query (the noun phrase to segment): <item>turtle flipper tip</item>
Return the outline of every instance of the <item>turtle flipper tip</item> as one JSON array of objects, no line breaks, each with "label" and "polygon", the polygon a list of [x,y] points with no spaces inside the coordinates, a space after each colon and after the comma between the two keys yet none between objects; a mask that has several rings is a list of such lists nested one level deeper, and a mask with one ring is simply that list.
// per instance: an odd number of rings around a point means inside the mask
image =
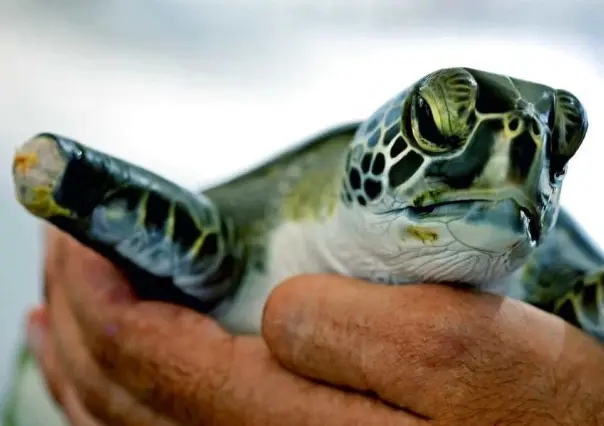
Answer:
[{"label": "turtle flipper tip", "polygon": [[61,212],[63,210],[54,202],[52,194],[67,166],[67,162],[63,156],[55,139],[47,134],[40,134],[30,139],[17,148],[13,158],[12,171],[16,196],[19,202],[28,210],[36,216],[44,217]]}]

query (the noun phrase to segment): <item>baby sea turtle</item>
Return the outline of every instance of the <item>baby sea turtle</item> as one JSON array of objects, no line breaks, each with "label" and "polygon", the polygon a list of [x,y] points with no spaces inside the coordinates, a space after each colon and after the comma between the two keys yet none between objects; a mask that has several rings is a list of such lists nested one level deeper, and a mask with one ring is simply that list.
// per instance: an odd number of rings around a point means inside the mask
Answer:
[{"label": "baby sea turtle", "polygon": [[344,125],[321,133],[295,149],[242,176],[196,194],[146,170],[56,134],[42,133],[25,143],[15,154],[13,172],[17,199],[28,211],[66,232],[120,266],[127,273],[140,297],[179,303],[213,316],[233,332],[259,333],[263,306],[272,289],[290,275],[327,271],[394,285],[422,281],[457,282],[517,298],[560,316],[595,337],[604,340],[604,257],[558,203],[567,165],[582,143],[588,127],[585,110],[574,94],[537,83],[468,68],[451,68],[434,71],[394,96],[365,121]]}]

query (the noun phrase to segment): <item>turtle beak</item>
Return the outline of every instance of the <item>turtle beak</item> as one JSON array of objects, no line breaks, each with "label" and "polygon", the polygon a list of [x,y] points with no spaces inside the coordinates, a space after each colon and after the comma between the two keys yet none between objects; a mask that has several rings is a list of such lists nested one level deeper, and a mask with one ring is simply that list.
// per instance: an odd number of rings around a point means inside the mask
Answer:
[{"label": "turtle beak", "polygon": [[516,134],[509,128],[514,126],[513,118],[506,123],[508,140],[503,146],[507,144],[509,164],[506,180],[508,185],[516,188],[516,193],[513,199],[518,205],[519,215],[532,242],[537,244],[541,241],[543,225],[543,208],[537,204],[542,191],[541,184],[545,158],[543,154],[547,136],[545,128],[533,114],[520,113],[515,124],[519,130]]},{"label": "turtle beak", "polygon": [[541,216],[533,209],[527,209],[523,207],[519,206],[519,215],[523,223],[527,233],[533,245],[537,245],[541,242],[542,234]]}]

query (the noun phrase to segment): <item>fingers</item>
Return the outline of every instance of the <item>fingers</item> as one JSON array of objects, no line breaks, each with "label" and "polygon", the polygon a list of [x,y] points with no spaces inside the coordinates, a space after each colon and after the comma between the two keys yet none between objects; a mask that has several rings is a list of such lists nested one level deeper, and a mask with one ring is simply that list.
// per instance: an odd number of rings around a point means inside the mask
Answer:
[{"label": "fingers", "polygon": [[28,344],[35,354],[36,362],[39,367],[46,384],[47,389],[57,404],[62,408],[63,412],[72,426],[102,426],[83,406],[67,381],[67,376],[64,371],[57,358],[56,347],[49,330],[48,315],[44,307],[39,307],[28,314]]},{"label": "fingers", "polygon": [[[47,299],[52,299],[49,310],[39,309],[31,313],[29,323],[33,326],[31,336],[32,345],[38,348],[37,360],[41,368],[53,398],[61,405],[72,426],[99,426],[103,424],[120,425],[134,425],[143,424],[153,426],[173,425],[172,423],[138,404],[123,390],[111,383],[104,377],[83,346],[77,327],[71,316],[60,281],[69,253],[70,239],[61,233],[51,228],[47,232],[48,249],[46,260],[45,289]],[[102,423],[90,413],[85,404],[92,408],[104,422]],[[81,401],[83,395],[85,403]]]},{"label": "fingers", "polygon": [[69,381],[73,389],[69,388],[64,396],[64,405],[66,409],[73,411],[71,415],[81,417],[83,408],[100,420],[107,424],[118,426],[126,426],[143,424],[153,426],[174,426],[171,422],[154,412],[150,408],[140,404],[125,391],[105,377],[103,373],[88,352],[77,324],[72,315],[65,295],[64,286],[60,285],[54,285],[50,287],[52,303],[49,308],[52,336],[56,346],[59,363],[64,366],[68,373]]},{"label": "fingers", "polygon": [[[343,277],[318,275],[294,278],[276,289],[266,305],[264,316],[263,335],[271,351],[285,366],[302,375],[331,383],[374,392],[385,400],[431,418],[442,417],[463,409],[471,410],[481,389],[492,388],[502,394],[494,397],[501,400],[518,394],[517,388],[527,384],[545,394],[552,390],[551,374],[568,342],[567,328],[562,321],[521,303],[485,294],[481,295],[448,287],[423,284],[400,287],[381,286]],[[543,333],[526,334],[527,330],[543,330]],[[545,398],[544,394],[534,398]]]},{"label": "fingers", "polygon": [[27,336],[29,349],[33,351],[37,364],[43,373],[47,390],[56,404],[61,405],[63,392],[64,379],[61,373],[61,368],[56,357],[56,352],[54,343],[51,337],[48,336],[48,316],[45,307],[41,306],[34,309],[28,314],[27,321]]},{"label": "fingers", "polygon": [[[81,248],[70,250],[70,259],[63,272],[68,279],[64,279],[69,305],[82,328],[81,336],[105,375],[128,390],[138,400],[182,424],[228,425],[324,425],[348,425],[355,424],[417,426],[424,422],[372,399],[320,385],[295,376],[283,369],[273,360],[261,339],[257,337],[232,337],[209,318],[180,307],[158,303],[135,303],[122,287],[127,285],[115,270],[92,253]],[[71,359],[72,370],[90,371],[81,361]],[[103,395],[104,389],[92,390],[78,389],[90,394]],[[64,348],[72,348],[79,345],[65,341]],[[51,297],[54,303],[61,298],[54,293]],[[64,311],[57,307],[57,319]]]},{"label": "fingers", "polygon": [[[232,425],[244,424],[273,426],[285,424],[292,425],[317,425],[329,422],[334,425],[358,424],[361,420],[368,425],[417,425],[422,424],[404,413],[400,413],[376,401],[319,385],[290,374],[274,362],[260,338],[254,337],[233,337],[187,315],[149,307],[138,311],[143,321],[132,316],[120,322],[119,330],[106,345],[122,346],[122,350],[111,353],[105,352],[103,356],[111,365],[111,376],[137,395],[139,399],[185,424]],[[136,337],[137,346],[124,344],[146,330],[151,330],[147,338]]]}]

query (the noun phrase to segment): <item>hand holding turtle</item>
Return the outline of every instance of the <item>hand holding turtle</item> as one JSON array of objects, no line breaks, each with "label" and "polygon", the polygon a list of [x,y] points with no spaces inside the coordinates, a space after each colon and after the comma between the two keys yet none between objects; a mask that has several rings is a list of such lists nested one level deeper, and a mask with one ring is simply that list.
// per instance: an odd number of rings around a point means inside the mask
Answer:
[{"label": "hand holding turtle", "polygon": [[604,351],[595,341],[556,317],[512,299],[423,284],[401,287],[377,286],[349,278],[321,275],[295,277],[275,290],[268,301],[263,320],[263,338],[256,336],[231,336],[209,318],[180,307],[153,302],[139,302],[130,294],[129,286],[110,263],[68,237],[52,231],[46,265],[48,305],[33,315],[31,321],[44,330],[37,346],[38,358],[53,393],[74,425],[312,425],[466,425],[509,424],[604,425]]}]

